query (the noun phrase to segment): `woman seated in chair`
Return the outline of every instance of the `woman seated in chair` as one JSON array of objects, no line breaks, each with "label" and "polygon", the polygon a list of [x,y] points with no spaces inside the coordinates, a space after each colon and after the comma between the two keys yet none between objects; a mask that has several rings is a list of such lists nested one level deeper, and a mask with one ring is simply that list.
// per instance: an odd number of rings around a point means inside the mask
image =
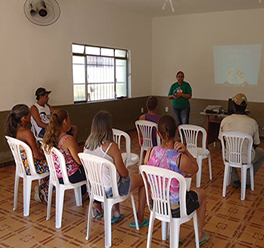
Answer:
[{"label": "woman seated in chair", "polygon": [[[7,118],[6,125],[7,135],[11,137],[15,138],[24,142],[31,148],[33,155],[34,162],[37,173],[41,174],[50,171],[47,164],[43,153],[39,149],[38,145],[34,136],[30,129],[26,127],[30,122],[30,116],[31,118],[30,112],[28,106],[22,104],[18,104],[13,107],[11,112]],[[47,178],[41,179],[40,185],[35,187],[35,195],[34,199],[39,202],[47,202],[49,177],[45,177]],[[31,175],[26,153],[22,146],[20,151],[23,164],[24,164],[27,175]]]},{"label": "woman seated in chair", "polygon": [[[71,126],[70,118],[67,112],[63,110],[54,110],[51,116],[50,122],[47,128],[46,134],[45,134],[43,142],[44,146],[44,149],[48,149],[54,147],[58,148],[61,151],[65,158],[66,166],[69,179],[70,183],[75,183],[80,182],[86,180],[84,169],[78,156],[78,154],[80,151],[76,141],[74,137],[67,134],[67,132]],[[88,195],[86,185],[81,186],[82,198],[83,201],[88,199]],[[55,163],[57,175],[61,184],[63,183],[62,173],[58,164],[59,163]]]},{"label": "woman seated in chair", "polygon": [[[87,153],[102,157],[112,162],[116,166],[117,174],[118,189],[121,196],[129,194],[129,192],[134,190],[134,189],[138,188],[139,208],[138,212],[138,216],[139,226],[147,226],[149,222],[148,220],[144,219],[144,213],[146,198],[145,194],[145,190],[142,178],[140,174],[129,175],[129,173],[123,162],[122,158],[121,153],[117,145],[113,140],[112,122],[112,118],[109,112],[103,111],[99,111],[94,117],[92,123],[91,129],[91,133],[86,142],[85,146],[84,153]],[[111,183],[109,177],[109,171],[104,171],[104,180],[106,196],[111,198],[112,194]],[[125,216],[122,214],[120,214],[119,204],[113,205],[113,211],[112,224],[122,220]],[[102,213],[102,208],[97,208],[98,213]],[[131,223],[130,226],[135,228],[135,223]],[[94,206],[95,208],[98,206]]]},{"label": "woman seated in chair", "polygon": [[[188,174],[195,174],[198,170],[198,166],[195,158],[191,155],[183,144],[175,141],[175,136],[177,127],[174,118],[168,115],[164,115],[166,116],[161,117],[158,123],[158,134],[162,141],[161,146],[157,146],[149,149],[146,154],[144,164],[150,165],[163,168],[174,171],[183,175]],[[200,246],[207,242],[210,238],[207,232],[203,231],[204,222],[206,210],[206,195],[204,189],[196,189],[186,192],[186,200],[187,214],[189,214],[195,210],[197,211],[199,236]],[[175,180],[172,181],[170,198],[172,209],[172,217],[176,218],[180,217],[179,202],[179,183]]]},{"label": "woman seated in chair", "polygon": [[[156,113],[158,106],[158,101],[156,97],[155,96],[151,96],[147,99],[146,106],[148,111],[147,113],[140,116],[139,120],[143,120],[150,121],[156,123],[158,123],[159,119],[162,117]],[[157,139],[156,132],[156,128],[154,128],[152,134],[152,138],[153,146],[157,146]],[[142,144],[143,142],[142,133],[141,135],[141,139],[140,143]]]}]

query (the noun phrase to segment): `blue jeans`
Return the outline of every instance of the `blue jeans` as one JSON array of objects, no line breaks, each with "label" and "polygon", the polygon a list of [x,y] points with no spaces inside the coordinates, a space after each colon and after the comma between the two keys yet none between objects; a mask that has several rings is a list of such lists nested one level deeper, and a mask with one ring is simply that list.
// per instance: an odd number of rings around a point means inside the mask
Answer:
[{"label": "blue jeans", "polygon": [[189,105],[188,107],[184,108],[173,108],[173,111],[176,122],[177,127],[178,126],[182,124],[189,124],[190,107]]},{"label": "blue jeans", "polygon": [[[131,180],[129,176],[125,178],[120,177],[119,183],[118,186],[119,195],[121,196],[128,195],[130,191],[131,184]],[[110,188],[110,190],[105,192],[108,199],[109,198],[113,197],[113,195],[112,188]]]}]

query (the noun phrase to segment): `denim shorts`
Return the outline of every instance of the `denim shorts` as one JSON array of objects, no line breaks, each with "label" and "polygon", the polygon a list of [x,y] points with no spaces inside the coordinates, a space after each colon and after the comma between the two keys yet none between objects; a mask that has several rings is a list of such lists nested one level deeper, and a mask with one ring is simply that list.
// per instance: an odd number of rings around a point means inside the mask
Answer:
[{"label": "denim shorts", "polygon": [[[120,179],[118,183],[118,187],[119,195],[121,196],[128,195],[130,191],[131,184],[130,181],[131,181],[129,176],[125,178],[120,177]],[[113,195],[112,188],[109,189],[111,190],[104,192],[106,193],[106,197],[109,198],[113,197]]]}]

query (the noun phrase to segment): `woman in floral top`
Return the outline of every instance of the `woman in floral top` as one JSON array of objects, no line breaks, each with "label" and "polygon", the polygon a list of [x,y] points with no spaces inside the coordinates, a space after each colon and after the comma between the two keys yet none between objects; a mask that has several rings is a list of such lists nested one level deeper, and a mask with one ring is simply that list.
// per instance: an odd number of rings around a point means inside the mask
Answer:
[{"label": "woman in floral top", "polygon": [[[43,140],[44,148],[48,148],[57,147],[61,151],[65,158],[67,172],[70,182],[73,183],[82,182],[80,181],[86,180],[84,169],[78,156],[78,154],[80,151],[77,143],[74,137],[67,134],[67,131],[71,128],[71,124],[69,116],[67,112],[63,110],[54,110],[50,119],[50,122],[47,128],[47,130]],[[61,184],[63,184],[63,181],[61,169],[59,164],[56,160],[59,158],[55,158],[55,164],[58,179]],[[81,188],[82,193],[83,201],[89,198],[85,184]]]},{"label": "woman in floral top", "polygon": [[[36,172],[40,174],[44,173],[49,171],[44,155],[39,149],[35,138],[32,132],[26,126],[30,123],[30,119],[31,115],[28,107],[24,104],[18,104],[13,107],[11,112],[8,116],[6,123],[7,135],[20,140],[26,143],[31,148],[33,155],[34,163],[36,168]],[[41,179],[40,185],[35,187],[35,200],[41,202],[46,201],[47,203],[49,177],[45,177],[47,178]],[[26,174],[31,175],[27,157],[26,153],[23,147],[21,147],[20,150],[22,161],[25,167]]]},{"label": "woman in floral top", "polygon": [[[195,174],[198,170],[198,166],[195,158],[191,155],[183,144],[175,141],[176,130],[177,128],[175,121],[172,116],[167,115],[163,115],[160,119],[158,123],[158,134],[162,141],[161,145],[149,149],[146,154],[144,164],[152,166],[159,167],[179,173],[184,176],[186,174]],[[195,189],[186,192],[186,210],[188,215],[195,210],[197,211],[198,223],[199,238],[200,242],[199,245],[201,246],[207,242],[210,238],[209,234],[203,230],[206,210],[206,195],[204,189]],[[171,213],[173,218],[180,218],[179,197],[179,183],[177,180],[173,179],[171,183],[170,192]]]}]

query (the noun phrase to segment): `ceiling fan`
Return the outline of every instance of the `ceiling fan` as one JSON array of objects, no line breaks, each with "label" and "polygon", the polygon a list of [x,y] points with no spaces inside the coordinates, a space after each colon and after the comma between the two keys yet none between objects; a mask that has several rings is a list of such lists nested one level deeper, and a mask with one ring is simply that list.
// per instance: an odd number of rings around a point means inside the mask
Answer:
[{"label": "ceiling fan", "polygon": [[[165,0],[165,1],[162,7],[162,10],[165,10],[167,4],[169,3],[172,11],[174,14],[175,11],[172,0]],[[262,2],[262,0],[258,0],[259,4],[263,3]]]},{"label": "ceiling fan", "polygon": [[167,4],[169,3],[172,11],[174,13],[175,12],[174,7],[172,1],[173,0],[165,0],[165,1],[162,7],[162,10],[165,10]]},{"label": "ceiling fan", "polygon": [[52,24],[56,22],[58,19],[60,15],[60,9],[59,5],[56,0],[26,0],[25,4],[24,5],[24,12],[29,21],[37,25],[43,26],[47,26]]}]

